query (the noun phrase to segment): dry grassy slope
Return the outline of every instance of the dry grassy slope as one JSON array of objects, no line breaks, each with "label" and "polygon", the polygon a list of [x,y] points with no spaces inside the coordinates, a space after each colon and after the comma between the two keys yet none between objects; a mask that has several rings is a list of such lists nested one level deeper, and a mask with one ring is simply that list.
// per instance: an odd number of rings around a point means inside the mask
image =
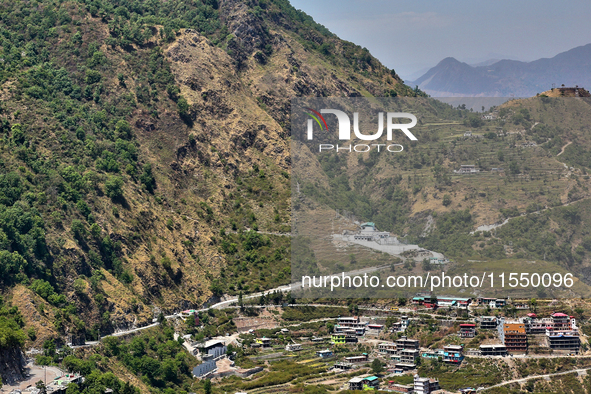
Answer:
[{"label": "dry grassy slope", "polygon": [[[401,188],[411,189],[412,184],[407,181],[407,177],[420,176],[422,189],[418,194],[409,193],[411,216],[423,223],[426,219],[425,212],[448,212],[455,210],[468,208],[473,215],[476,226],[495,223],[499,220],[501,208],[516,208],[522,212],[534,201],[541,205],[566,204],[569,200],[568,192],[578,185],[579,190],[588,198],[589,194],[587,188],[591,186],[588,177],[581,177],[585,173],[578,170],[570,171],[565,165],[567,155],[557,156],[538,146],[534,148],[505,150],[506,154],[527,155],[530,169],[527,173],[537,177],[533,182],[526,177],[518,182],[506,182],[504,174],[483,173],[476,176],[452,176],[451,185],[440,189],[434,183],[432,170],[428,165],[419,170],[403,171],[382,161],[375,166],[380,169],[379,173],[372,169],[376,185],[380,180],[390,178],[397,175],[402,175]],[[589,146],[591,142],[589,134],[584,132],[591,119],[591,113],[587,99],[564,98],[545,103],[539,98],[512,100],[500,107],[511,110],[507,120],[502,129],[509,135],[508,139],[520,135],[522,139],[516,144],[532,140],[534,133],[530,135],[530,126],[527,131],[522,124],[513,124],[511,116],[523,108],[528,109],[532,119],[531,125],[541,123],[550,127],[560,127],[563,142],[576,141],[582,146]],[[303,151],[294,160],[303,163],[299,168],[306,168],[305,177],[313,183],[320,182],[321,188],[326,186],[326,178],[316,159]],[[453,134],[441,134],[439,142],[431,145],[438,147],[463,136],[463,129],[471,129],[458,124]],[[353,179],[363,166],[358,165],[354,157],[349,157],[348,173],[349,179]],[[383,191],[378,187],[371,193],[373,200],[381,198]],[[449,193],[453,202],[448,206],[442,205],[442,197]],[[541,182],[538,171],[547,172],[548,182]],[[455,166],[446,158],[443,165],[450,172]],[[535,196],[537,189],[552,192]],[[565,148],[566,153],[575,147],[575,143]],[[506,168],[510,159],[500,165]],[[484,127],[478,134],[486,132]],[[372,218],[359,218],[364,221]],[[481,141],[479,146],[486,147]]]}]

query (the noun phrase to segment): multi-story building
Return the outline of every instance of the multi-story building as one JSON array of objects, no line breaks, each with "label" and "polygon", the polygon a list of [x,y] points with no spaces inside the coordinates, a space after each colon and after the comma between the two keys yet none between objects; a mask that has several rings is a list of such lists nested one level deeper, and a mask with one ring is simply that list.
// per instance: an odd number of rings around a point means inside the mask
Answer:
[{"label": "multi-story building", "polygon": [[341,334],[333,333],[331,336],[331,342],[334,344],[345,344],[346,340],[346,336],[345,334]]},{"label": "multi-story building", "polygon": [[357,336],[353,333],[354,334],[348,333],[333,333],[331,336],[331,341],[334,345],[335,344],[355,343],[359,341],[358,340]]},{"label": "multi-story building", "polygon": [[352,317],[340,317],[337,319],[337,323],[334,328],[335,333],[340,333],[344,332],[349,333],[353,333],[356,335],[362,335],[365,333],[367,322],[362,322],[358,316]]},{"label": "multi-story building", "polygon": [[416,295],[411,301],[412,304],[426,307],[427,308],[436,309],[437,307],[437,297],[433,296],[432,292],[421,292]]},{"label": "multi-story building", "polygon": [[505,345],[498,344],[494,344],[492,345],[480,345],[479,349],[482,356],[506,356],[508,355],[507,348]]},{"label": "multi-story building", "polygon": [[570,331],[576,328],[576,321],[573,317],[563,313],[554,313],[551,315],[552,323],[550,331]]},{"label": "multi-story building", "polygon": [[419,358],[420,352],[418,349],[403,349],[399,351],[400,360],[398,360],[402,363],[409,364],[416,364],[416,360]]},{"label": "multi-story building", "polygon": [[419,345],[419,340],[409,339],[404,336],[393,342],[386,342],[378,344],[378,351],[382,354],[389,355],[391,360],[402,365],[407,369],[407,367],[414,367],[416,363],[416,359],[420,356]]},{"label": "multi-story building", "polygon": [[533,335],[545,334],[548,327],[553,325],[552,319],[546,318],[539,319],[531,317],[526,317],[524,321],[526,329],[526,333]]},{"label": "multi-story building", "polygon": [[476,299],[477,304],[481,306],[487,306],[491,308],[501,308],[507,305],[507,299],[495,298],[480,297]]},{"label": "multi-story building", "polygon": [[580,348],[581,343],[578,331],[563,331],[559,332],[556,332],[548,336],[548,340],[550,348],[557,350],[569,350],[574,352],[578,352]]},{"label": "multi-story building", "polygon": [[471,338],[475,337],[476,333],[476,328],[475,324],[467,323],[463,323],[465,324],[460,324],[460,334],[461,338]]},{"label": "multi-story building", "polygon": [[438,380],[427,378],[421,378],[417,373],[414,377],[414,394],[429,394],[435,391],[440,389]]},{"label": "multi-story building", "polygon": [[574,352],[578,352],[581,344],[576,320],[573,316],[569,316],[563,313],[555,313],[551,315],[552,322],[546,328],[546,334],[548,338],[548,342],[550,347],[555,350],[566,350]]},{"label": "multi-story building", "polygon": [[271,339],[269,338],[264,337],[262,338],[257,338],[256,341],[258,343],[263,347],[271,347]]},{"label": "multi-story building", "polygon": [[498,326],[499,337],[509,352],[527,352],[527,336],[524,323],[520,321],[506,321],[502,317]]},{"label": "multi-story building", "polygon": [[437,349],[433,350],[429,350],[422,352],[421,356],[422,358],[433,359],[439,359],[439,358],[443,359],[444,355],[444,350],[442,349]]},{"label": "multi-story building", "polygon": [[448,363],[459,364],[464,360],[463,351],[463,346],[457,345],[448,345],[443,347],[444,352],[443,361]]},{"label": "multi-story building", "polygon": [[363,354],[359,356],[355,356],[345,357],[344,359],[346,362],[354,364],[359,363],[363,363],[368,361],[368,355],[367,353],[363,353]]},{"label": "multi-story building", "polygon": [[405,336],[402,336],[402,337],[396,340],[395,342],[398,348],[401,349],[419,349],[419,341],[414,339],[410,339]]},{"label": "multi-story building", "polygon": [[497,318],[494,316],[481,316],[479,319],[479,323],[480,329],[495,330],[497,329]]},{"label": "multi-story building", "polygon": [[437,296],[437,307],[442,307],[467,308],[471,302],[471,298],[466,298],[450,296]]},{"label": "multi-story building", "polygon": [[386,342],[378,344],[378,349],[379,353],[388,355],[392,355],[397,354],[398,349],[396,343],[392,342]]},{"label": "multi-story building", "polygon": [[349,390],[355,390],[359,391],[364,390],[379,390],[379,381],[378,377],[374,376],[370,376],[368,377],[355,377],[349,380]]}]

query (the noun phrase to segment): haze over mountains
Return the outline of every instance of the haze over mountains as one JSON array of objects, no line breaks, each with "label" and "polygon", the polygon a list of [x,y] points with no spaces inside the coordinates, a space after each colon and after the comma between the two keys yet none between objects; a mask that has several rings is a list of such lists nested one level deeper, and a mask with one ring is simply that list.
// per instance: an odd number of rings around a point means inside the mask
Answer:
[{"label": "haze over mountains", "polygon": [[473,66],[459,61],[452,57],[445,58],[419,78],[414,81],[407,81],[410,86],[418,85],[420,89],[434,97],[467,96],[496,97],[507,97],[512,95],[520,97],[532,96],[551,88],[553,84],[571,86],[578,85],[584,87],[591,85],[591,43],[559,54],[551,58],[544,58],[529,62],[525,62],[513,60],[501,60],[488,65]]}]

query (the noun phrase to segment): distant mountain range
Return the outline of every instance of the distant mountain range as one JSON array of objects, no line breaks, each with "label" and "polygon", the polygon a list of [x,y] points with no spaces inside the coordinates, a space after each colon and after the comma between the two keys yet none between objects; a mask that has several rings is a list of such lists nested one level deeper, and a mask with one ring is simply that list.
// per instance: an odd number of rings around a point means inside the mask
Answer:
[{"label": "distant mountain range", "polygon": [[490,97],[507,97],[513,95],[519,97],[531,96],[550,89],[553,83],[558,87],[563,84],[567,86],[573,86],[577,85],[588,88],[591,84],[591,43],[559,54],[551,58],[544,58],[529,62],[525,62],[513,60],[500,60],[487,65],[472,66],[466,63],[461,62],[452,57],[446,58],[415,81],[406,81],[409,86],[418,85],[420,89],[434,97],[473,96]]}]

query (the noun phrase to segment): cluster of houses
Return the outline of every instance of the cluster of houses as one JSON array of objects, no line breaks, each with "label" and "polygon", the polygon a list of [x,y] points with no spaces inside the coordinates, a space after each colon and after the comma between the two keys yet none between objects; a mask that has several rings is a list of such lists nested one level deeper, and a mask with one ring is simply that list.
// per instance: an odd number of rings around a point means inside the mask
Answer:
[{"label": "cluster of houses", "polygon": [[[387,391],[399,393],[429,394],[440,389],[439,382],[438,380],[429,378],[421,378],[417,373],[414,377],[412,385],[406,385],[398,384],[393,381],[388,381]],[[379,379],[375,376],[368,376],[364,377],[358,376],[360,377],[355,377],[349,380],[349,390],[379,390]]]},{"label": "cluster of houses", "polygon": [[[440,389],[438,380],[429,378],[421,378],[418,374],[414,376],[413,385],[397,384],[394,380],[389,381],[387,390],[397,393],[429,394]],[[379,390],[379,380],[377,376],[357,376],[349,380],[349,390]]]},{"label": "cluster of houses", "polygon": [[420,348],[418,340],[408,338],[405,336],[402,337],[393,342],[385,342],[378,344],[378,352],[390,358],[390,360],[394,362],[394,367],[393,372],[397,372],[401,373],[405,371],[411,370],[416,368],[416,361],[420,355]]},{"label": "cluster of houses", "polygon": [[412,305],[419,306],[429,309],[436,309],[439,307],[445,307],[462,308],[467,309],[472,302],[472,298],[468,298],[451,296],[435,296],[430,292],[424,292],[422,293],[418,293],[416,296],[412,298],[411,303]]},{"label": "cluster of houses", "polygon": [[563,313],[557,312],[552,314],[550,318],[538,318],[535,313],[530,313],[524,318],[509,320],[502,317],[498,318],[493,316],[483,316],[479,318],[480,329],[487,330],[497,330],[501,344],[485,345],[480,345],[480,354],[484,356],[505,356],[511,353],[525,353],[528,349],[528,335],[543,337],[548,347],[555,351],[575,354],[579,352],[581,344],[579,333],[575,318]]},{"label": "cluster of houses", "polygon": [[[52,381],[46,383],[45,393],[50,394],[66,394],[66,391],[69,384],[72,383],[80,384],[84,382],[85,378],[81,375],[76,373],[67,373],[57,377]],[[12,391],[16,393],[37,394],[41,394],[41,390],[33,386],[23,391],[18,390]]]},{"label": "cluster of houses", "polygon": [[[505,307],[508,304],[507,299],[499,298],[493,298],[481,297],[471,298],[451,296],[436,296],[431,293],[433,292],[421,292],[416,294],[416,296],[411,299],[411,304],[429,309],[435,309],[442,307],[462,308],[466,309],[471,305],[480,306],[484,306],[497,309]],[[516,309],[528,309],[529,307],[525,304],[515,304]]]},{"label": "cluster of houses", "polygon": [[421,355],[422,358],[431,359],[439,359],[446,363],[458,365],[463,361],[464,357],[463,351],[464,349],[462,345],[458,345],[448,344],[442,349],[428,350],[423,352]]},{"label": "cluster of houses", "polygon": [[421,378],[417,373],[414,377],[412,385],[408,385],[398,384],[394,381],[389,381],[388,384],[387,391],[398,393],[404,393],[429,394],[440,389],[439,382],[438,380],[430,378]]}]

